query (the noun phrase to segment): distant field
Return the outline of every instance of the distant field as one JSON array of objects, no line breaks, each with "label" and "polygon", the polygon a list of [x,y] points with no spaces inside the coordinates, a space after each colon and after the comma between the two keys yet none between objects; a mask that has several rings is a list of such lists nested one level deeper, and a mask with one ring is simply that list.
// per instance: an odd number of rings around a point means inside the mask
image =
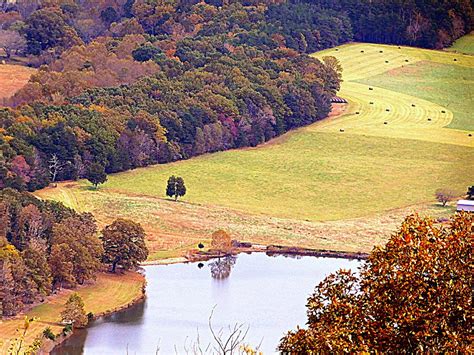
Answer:
[{"label": "distant field", "polygon": [[469,54],[474,54],[474,32],[471,32],[471,33],[457,40],[449,50]]},{"label": "distant field", "polygon": [[[140,274],[129,272],[123,275],[105,274],[99,274],[97,281],[93,284],[81,287],[75,290],[63,290],[57,295],[49,296],[46,302],[35,307],[30,311],[26,313],[28,317],[38,317],[37,321],[32,323],[28,331],[26,342],[31,343],[36,336],[41,335],[45,328],[50,327],[54,334],[60,334],[63,328],[60,322],[60,314],[70,294],[76,292],[84,299],[86,313],[91,312],[96,315],[122,307],[141,295],[144,279]],[[23,327],[24,315],[21,315],[16,318],[11,320],[4,320],[0,322],[0,354],[6,354],[10,341],[18,336],[15,329]]]},{"label": "distant field", "polygon": [[36,72],[36,69],[31,68],[24,66],[19,65],[3,64],[5,65],[0,64],[0,99],[10,97],[27,83],[31,75]]},{"label": "distant field", "polygon": [[[432,206],[435,189],[448,186],[462,195],[474,177],[474,137],[468,137],[473,123],[469,111],[472,101],[472,71],[474,67],[474,56],[404,47],[369,44],[352,44],[318,53],[318,57],[333,55],[339,58],[344,68],[344,81],[340,95],[350,101],[347,107],[337,107],[343,114],[295,131],[257,148],[223,152],[174,163],[145,168],[113,175],[98,192],[89,190],[87,182],[61,184],[57,187],[38,192],[38,196],[59,200],[80,210],[91,211],[104,223],[119,215],[142,221],[149,233],[153,259],[177,254],[199,240],[206,239],[213,230],[224,226],[240,238],[247,240],[319,247],[338,250],[367,251],[375,244],[382,242],[396,227],[405,213],[422,208],[429,214],[446,215],[448,210],[438,210]],[[189,191],[181,204],[168,201],[164,197],[166,179],[172,174],[183,176]],[[450,75],[455,79],[443,83],[443,79]]]}]

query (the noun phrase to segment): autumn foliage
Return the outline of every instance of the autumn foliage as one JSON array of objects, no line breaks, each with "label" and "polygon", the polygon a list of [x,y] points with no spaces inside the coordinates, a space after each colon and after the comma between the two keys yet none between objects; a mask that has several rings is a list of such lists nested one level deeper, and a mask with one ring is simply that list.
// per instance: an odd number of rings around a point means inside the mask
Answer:
[{"label": "autumn foliage", "polygon": [[461,213],[453,217],[449,227],[437,225],[430,219],[412,215],[406,218],[400,229],[383,248],[375,248],[357,274],[351,271],[343,270],[329,276],[317,286],[314,293],[308,300],[308,328],[289,332],[282,340],[279,346],[280,351],[293,353],[396,352],[473,353],[472,338],[473,312],[472,308],[473,270],[473,214]]},{"label": "autumn foliage", "polygon": [[211,249],[220,251],[224,252],[228,252],[232,247],[232,244],[231,237],[226,231],[222,230],[217,230],[212,234],[211,243]]}]

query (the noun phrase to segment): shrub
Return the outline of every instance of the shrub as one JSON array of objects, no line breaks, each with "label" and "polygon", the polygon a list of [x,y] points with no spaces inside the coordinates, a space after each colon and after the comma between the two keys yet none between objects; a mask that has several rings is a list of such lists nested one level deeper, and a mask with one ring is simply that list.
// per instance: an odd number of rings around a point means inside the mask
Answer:
[{"label": "shrub", "polygon": [[53,340],[57,339],[56,338],[55,334],[52,331],[50,327],[48,327],[43,330],[43,336],[48,339]]}]

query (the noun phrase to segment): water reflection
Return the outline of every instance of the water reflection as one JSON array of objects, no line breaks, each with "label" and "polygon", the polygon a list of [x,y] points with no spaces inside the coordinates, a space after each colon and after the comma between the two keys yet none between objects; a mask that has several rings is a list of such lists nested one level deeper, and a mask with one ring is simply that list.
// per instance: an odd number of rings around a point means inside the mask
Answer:
[{"label": "water reflection", "polygon": [[213,279],[222,280],[227,278],[230,276],[232,269],[236,263],[237,257],[232,255],[229,255],[224,257],[216,259],[208,264],[211,270],[211,275]]},{"label": "water reflection", "polygon": [[164,266],[146,266],[147,296],[145,303],[138,304],[124,311],[94,322],[88,329],[76,333],[52,353],[56,355],[74,355],[78,354],[95,355],[114,355],[123,354],[154,355],[159,346],[161,355],[176,354],[185,354],[184,347],[192,349],[191,345],[199,338],[203,348],[214,341],[208,323],[211,312],[215,308],[212,324],[217,331],[221,329],[227,330],[230,325],[241,324],[250,328],[245,342],[257,346],[263,339],[261,350],[266,354],[273,354],[278,343],[284,333],[290,329],[295,329],[297,325],[304,326],[306,319],[306,310],[305,306],[308,296],[325,276],[341,268],[354,270],[360,262],[342,259],[304,257],[298,260],[288,257],[269,257],[262,253],[254,254],[239,254],[237,263],[235,257],[229,257],[201,262],[203,266],[199,268],[199,263],[175,264]]}]

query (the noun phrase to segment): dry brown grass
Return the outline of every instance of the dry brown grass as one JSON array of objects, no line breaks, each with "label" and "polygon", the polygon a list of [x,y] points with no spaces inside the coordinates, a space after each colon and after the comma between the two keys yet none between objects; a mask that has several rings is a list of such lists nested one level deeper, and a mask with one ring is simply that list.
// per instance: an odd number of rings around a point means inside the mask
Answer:
[{"label": "dry brown grass", "polygon": [[4,64],[0,64],[0,99],[5,98],[11,97],[14,93],[23,87],[28,81],[32,74],[36,73],[36,69],[20,65]]},{"label": "dry brown grass", "polygon": [[101,227],[119,217],[128,218],[141,223],[147,233],[147,244],[150,250],[149,261],[185,255],[187,250],[195,249],[198,243],[203,242],[206,246],[214,230],[223,229],[231,233],[234,239],[267,245],[274,244],[351,252],[368,252],[376,245],[383,245],[390,235],[396,231],[405,216],[416,211],[422,215],[437,217],[447,217],[453,212],[454,207],[443,208],[433,204],[420,204],[378,213],[367,217],[330,221],[307,221],[299,219],[279,218],[263,214],[254,214],[214,205],[204,205],[180,201],[176,202],[167,199],[142,195],[126,194],[108,189],[91,192],[76,182],[58,183],[58,187],[41,190],[35,193],[40,197],[58,200],[80,211],[88,211],[94,214]]}]

